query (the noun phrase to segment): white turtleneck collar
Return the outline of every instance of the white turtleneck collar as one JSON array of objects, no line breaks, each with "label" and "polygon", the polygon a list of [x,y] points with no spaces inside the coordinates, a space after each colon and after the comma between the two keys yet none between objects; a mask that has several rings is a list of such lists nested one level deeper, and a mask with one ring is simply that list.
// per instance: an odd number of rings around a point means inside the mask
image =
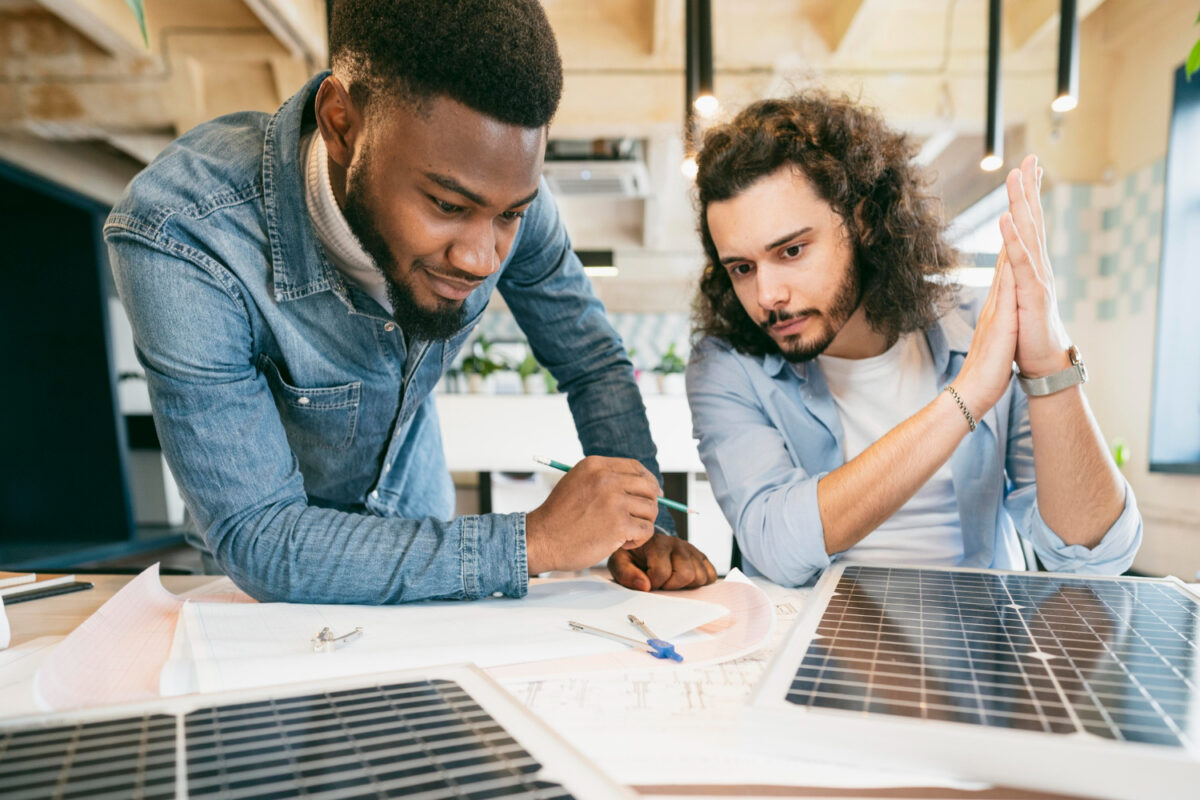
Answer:
[{"label": "white turtleneck collar", "polygon": [[352,232],[334,195],[329,175],[327,148],[319,131],[315,130],[302,139],[302,158],[305,164],[305,200],[317,237],[331,260],[346,278],[358,286],[390,313],[392,308],[387,292],[387,284],[380,270]]}]

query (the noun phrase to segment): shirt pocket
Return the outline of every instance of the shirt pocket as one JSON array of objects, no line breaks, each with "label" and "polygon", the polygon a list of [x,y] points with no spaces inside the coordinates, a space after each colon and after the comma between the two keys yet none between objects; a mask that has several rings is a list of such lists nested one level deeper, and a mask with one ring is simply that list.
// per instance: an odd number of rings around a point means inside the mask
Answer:
[{"label": "shirt pocket", "polygon": [[324,387],[299,387],[285,381],[279,368],[269,356],[263,354],[258,357],[258,368],[266,377],[289,442],[295,450],[329,449],[342,450],[349,448],[355,438],[362,384],[358,381],[338,386]]}]

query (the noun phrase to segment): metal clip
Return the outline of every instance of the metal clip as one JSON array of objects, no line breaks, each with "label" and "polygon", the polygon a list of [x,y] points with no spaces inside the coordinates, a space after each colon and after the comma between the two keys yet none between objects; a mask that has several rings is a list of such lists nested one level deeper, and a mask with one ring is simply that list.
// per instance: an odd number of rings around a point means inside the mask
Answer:
[{"label": "metal clip", "polygon": [[311,640],[314,653],[332,653],[337,649],[362,637],[363,633],[363,627],[357,627],[352,631],[340,637],[335,637],[329,627],[325,627]]}]

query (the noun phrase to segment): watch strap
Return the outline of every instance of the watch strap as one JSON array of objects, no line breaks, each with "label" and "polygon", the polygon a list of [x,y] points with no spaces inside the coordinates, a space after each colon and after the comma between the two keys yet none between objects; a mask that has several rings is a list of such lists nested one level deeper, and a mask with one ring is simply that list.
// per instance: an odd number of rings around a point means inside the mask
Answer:
[{"label": "watch strap", "polygon": [[1018,381],[1027,396],[1034,397],[1050,395],[1087,381],[1088,373],[1076,347],[1073,344],[1069,351],[1069,355],[1072,363],[1069,367],[1053,374],[1035,378],[1029,378],[1017,372]]}]

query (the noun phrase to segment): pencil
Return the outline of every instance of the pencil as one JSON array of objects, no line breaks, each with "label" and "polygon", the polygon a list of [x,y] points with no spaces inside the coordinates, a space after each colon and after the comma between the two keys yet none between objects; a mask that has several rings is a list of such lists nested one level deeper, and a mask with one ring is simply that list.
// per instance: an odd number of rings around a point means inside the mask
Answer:
[{"label": "pencil", "polygon": [[[662,497],[658,497],[656,502],[666,507],[683,513],[700,514],[697,510],[690,509],[682,503]],[[553,459],[538,456],[534,458],[535,462],[566,472],[570,471],[571,466]]]}]

